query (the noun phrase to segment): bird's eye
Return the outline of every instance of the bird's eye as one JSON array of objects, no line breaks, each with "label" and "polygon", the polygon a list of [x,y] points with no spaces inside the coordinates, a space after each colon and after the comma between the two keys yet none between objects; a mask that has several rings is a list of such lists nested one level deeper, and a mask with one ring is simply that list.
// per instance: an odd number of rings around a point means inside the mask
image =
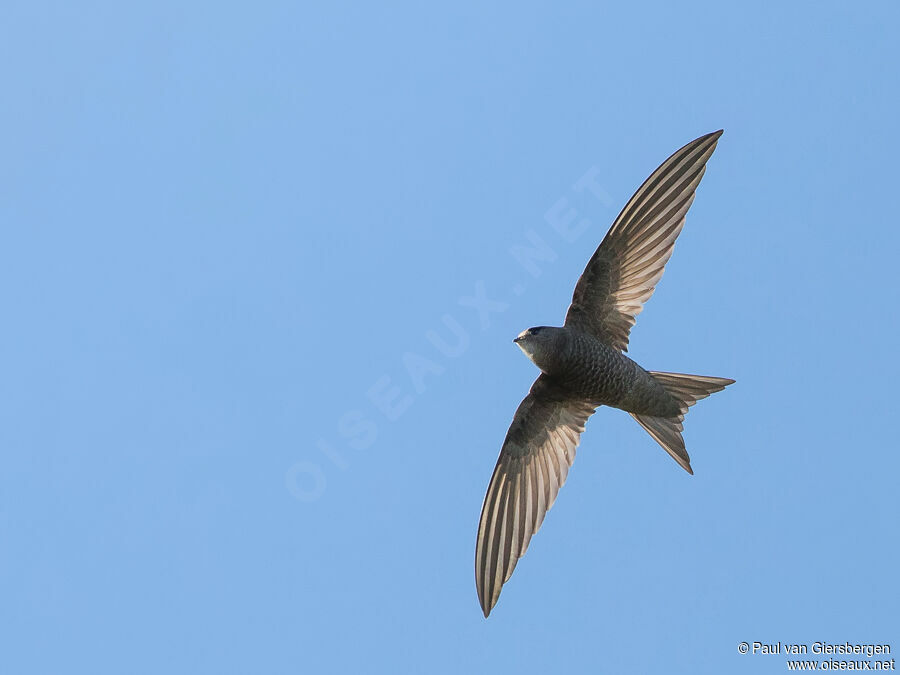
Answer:
[{"label": "bird's eye", "polygon": [[536,335],[537,334],[541,331],[541,328],[539,327],[537,328],[533,328],[531,329],[531,333]]}]

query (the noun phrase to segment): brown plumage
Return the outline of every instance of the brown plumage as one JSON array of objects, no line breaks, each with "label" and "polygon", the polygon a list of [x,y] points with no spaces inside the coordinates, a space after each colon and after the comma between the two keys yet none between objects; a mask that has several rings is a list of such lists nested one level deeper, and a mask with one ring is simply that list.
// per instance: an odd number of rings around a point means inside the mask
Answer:
[{"label": "brown plumage", "polygon": [[718,131],[694,140],[669,157],[641,186],[619,214],[579,279],[562,328],[538,327],[524,331],[514,340],[542,372],[517,410],[505,440],[483,504],[476,547],[476,585],[484,616],[488,616],[516,565],[564,483],[586,421],[600,404],[627,410],[684,469],[693,474],[681,433],[685,414],[695,402],[733,383],[731,379],[647,371],[626,356],[630,330],[662,275],[709,159],[722,132]]}]

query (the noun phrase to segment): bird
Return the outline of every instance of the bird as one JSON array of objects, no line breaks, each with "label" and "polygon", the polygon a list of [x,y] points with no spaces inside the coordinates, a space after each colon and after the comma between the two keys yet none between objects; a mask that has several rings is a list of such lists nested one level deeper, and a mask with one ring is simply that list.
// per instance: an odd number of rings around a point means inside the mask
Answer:
[{"label": "bird", "polygon": [[485,619],[497,603],[503,585],[508,581],[565,481],[588,418],[602,405],[627,411],[684,470],[693,473],[682,435],[684,419],[691,405],[733,383],[734,379],[645,370],[626,355],[631,328],[662,275],[706,167],[723,131],[718,130],[691,141],[666,159],[637,190],[614,221],[579,278],[562,327],[538,326],[522,331],[513,341],[541,371],[514,414],[486,493],[479,522],[475,556],[476,588]]}]

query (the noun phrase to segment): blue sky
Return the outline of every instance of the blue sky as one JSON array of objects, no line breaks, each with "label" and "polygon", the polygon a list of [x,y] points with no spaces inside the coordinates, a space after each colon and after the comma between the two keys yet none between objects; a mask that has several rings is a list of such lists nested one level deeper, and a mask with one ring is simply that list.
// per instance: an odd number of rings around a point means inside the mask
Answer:
[{"label": "blue sky", "polygon": [[[894,3],[813,3],[767,10],[716,3],[420,5],[156,3],[11,3],[1,26],[0,191],[3,378],[0,382],[0,671],[12,673],[783,672],[784,658],[738,654],[739,642],[898,641],[896,382],[897,289],[898,9]],[[651,170],[683,143],[717,128],[725,128],[664,278],[632,333],[630,354],[647,368],[734,377],[738,384],[694,407],[684,428],[696,475],[688,476],[624,412],[602,409],[591,419],[567,484],[487,622],[479,611],[473,577],[475,534],[482,498],[511,416],[537,372],[509,340],[526,326],[560,323],[580,272],[621,206]],[[548,224],[547,213],[575,208],[585,230],[569,242]],[[553,253],[531,270],[509,252],[536,237]],[[574,188],[587,175],[598,190]]]}]

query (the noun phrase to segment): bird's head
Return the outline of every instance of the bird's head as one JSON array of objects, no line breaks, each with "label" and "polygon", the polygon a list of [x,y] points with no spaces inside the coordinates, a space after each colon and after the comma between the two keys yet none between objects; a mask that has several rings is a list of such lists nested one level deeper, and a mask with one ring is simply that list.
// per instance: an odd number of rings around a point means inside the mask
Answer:
[{"label": "bird's head", "polygon": [[536,364],[543,372],[550,373],[565,340],[565,331],[561,328],[542,326],[527,329],[519,334],[514,341],[530,360]]}]

